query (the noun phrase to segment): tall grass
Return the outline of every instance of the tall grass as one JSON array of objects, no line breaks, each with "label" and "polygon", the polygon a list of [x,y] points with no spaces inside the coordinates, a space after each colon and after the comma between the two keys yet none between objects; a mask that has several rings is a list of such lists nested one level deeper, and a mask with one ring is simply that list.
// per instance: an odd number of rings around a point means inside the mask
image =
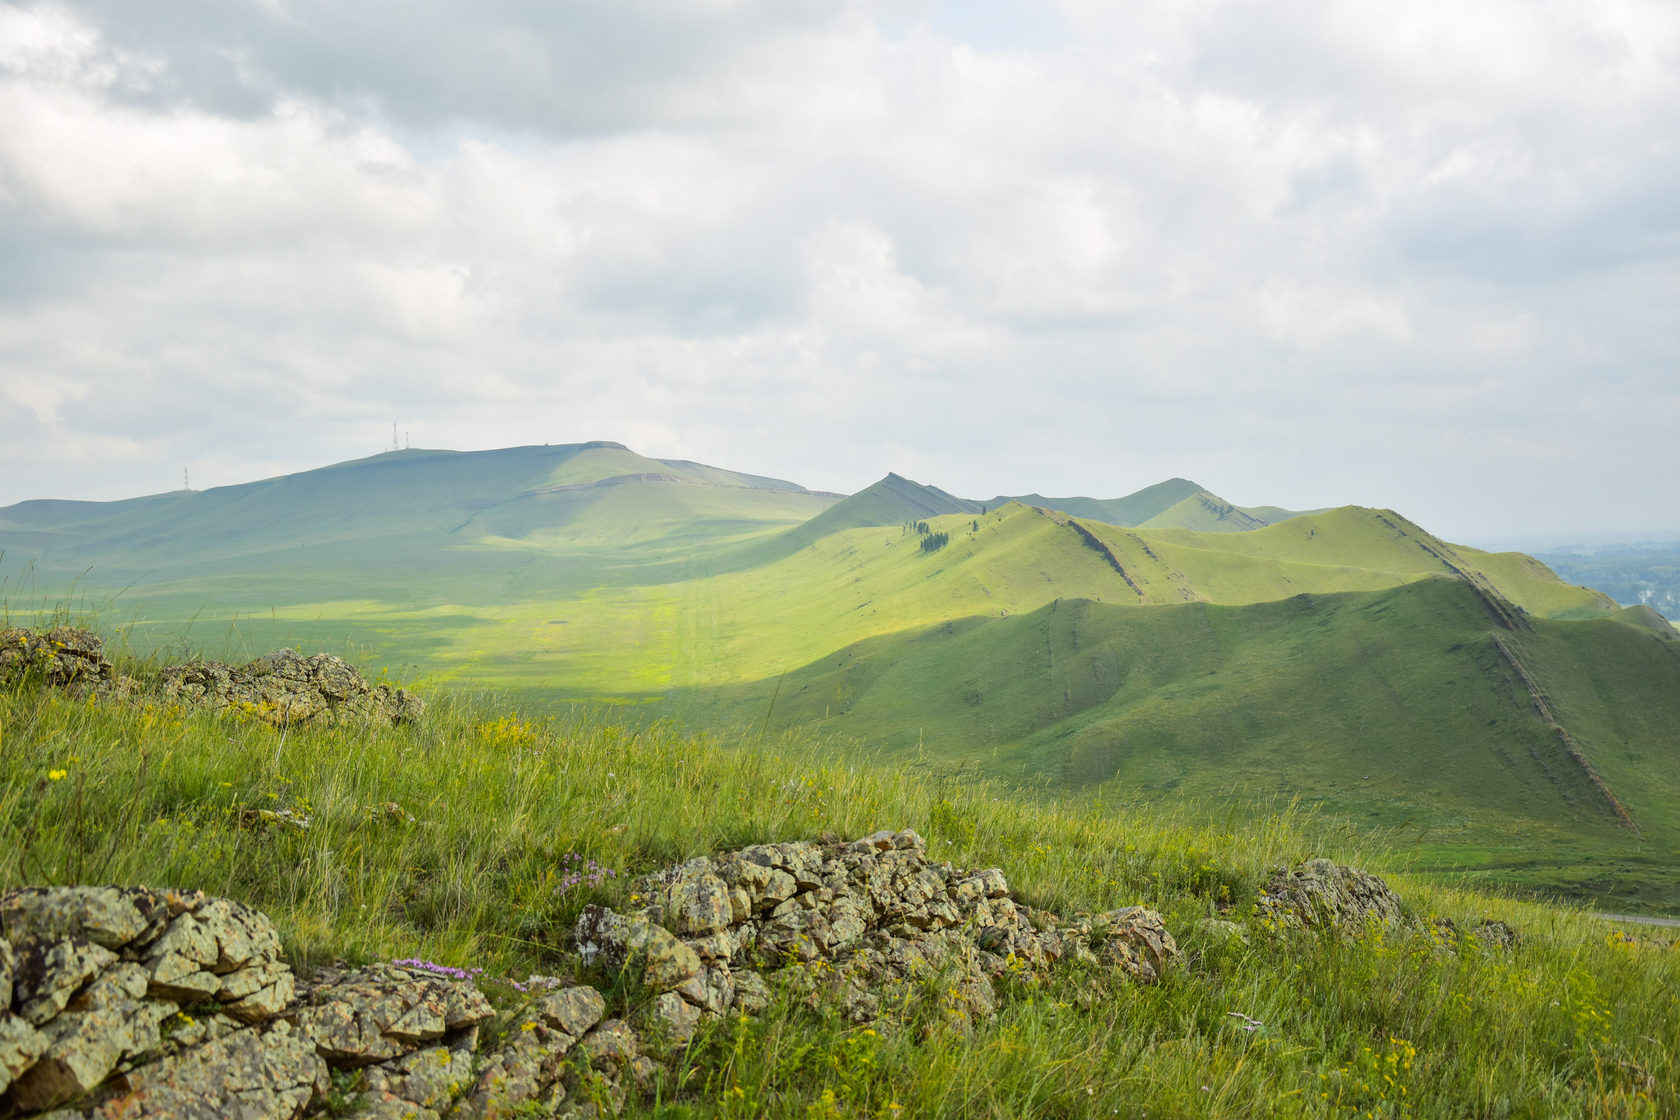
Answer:
[{"label": "tall grass", "polygon": [[[245,900],[273,916],[296,963],[420,956],[513,978],[568,969],[565,933],[586,901],[619,902],[634,874],[685,857],[756,842],[913,826],[937,856],[964,866],[1000,866],[1027,902],[1064,911],[1143,903],[1160,909],[1185,952],[1183,963],[1152,988],[1076,970],[1005,984],[997,1018],[967,1034],[948,1030],[932,1015],[877,1034],[788,996],[774,1014],[713,1022],[640,1111],[667,1116],[1676,1116],[1679,955],[1660,940],[1628,940],[1582,914],[1400,881],[1417,916],[1503,917],[1528,935],[1513,951],[1393,929],[1356,939],[1264,930],[1247,914],[1271,868],[1322,853],[1381,867],[1382,859],[1287,805],[1254,823],[1209,825],[1203,816],[1092,802],[1026,803],[994,784],[895,772],[864,753],[841,756],[796,738],[747,746],[680,735],[663,726],[632,730],[592,715],[532,721],[486,700],[439,695],[416,727],[291,730],[159,704],[119,705],[72,699],[22,681],[0,688],[0,883],[100,882],[199,888]],[[589,860],[616,875],[568,875]],[[1208,919],[1243,922],[1242,938]]]}]

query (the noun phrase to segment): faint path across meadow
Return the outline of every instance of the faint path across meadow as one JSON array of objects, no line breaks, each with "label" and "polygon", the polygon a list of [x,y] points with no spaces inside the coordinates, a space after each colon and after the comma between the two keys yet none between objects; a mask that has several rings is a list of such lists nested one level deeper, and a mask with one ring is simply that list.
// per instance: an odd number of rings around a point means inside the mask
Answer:
[{"label": "faint path across meadow", "polygon": [[1633,923],[1666,927],[1680,927],[1680,918],[1670,918],[1609,913],[1593,913],[1593,917],[1608,921]]}]

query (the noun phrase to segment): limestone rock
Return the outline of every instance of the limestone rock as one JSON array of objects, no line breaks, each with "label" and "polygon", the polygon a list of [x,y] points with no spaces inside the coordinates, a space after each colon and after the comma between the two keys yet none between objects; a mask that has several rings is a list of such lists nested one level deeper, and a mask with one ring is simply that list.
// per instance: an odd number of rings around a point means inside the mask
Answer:
[{"label": "limestone rock", "polygon": [[[48,1050],[51,1040],[24,1019],[6,1010],[0,1009],[0,1094],[5,1093],[10,1085],[34,1064]],[[6,943],[0,939],[0,946]]]},{"label": "limestone rock", "polygon": [[635,889],[649,901],[648,909],[681,937],[704,937],[725,930],[734,920],[729,887],[714,873],[710,859],[696,859],[638,881]]},{"label": "limestone rock", "polygon": [[634,1032],[628,1024],[621,1020],[611,1019],[602,1022],[585,1035],[578,1044],[578,1049],[588,1061],[592,1069],[616,1070],[628,1064],[641,1052]]},{"label": "limestone rock", "polygon": [[563,1078],[566,1056],[600,1019],[606,1002],[593,988],[574,987],[539,998],[525,1010],[522,1021],[507,1035],[502,1044],[483,1058],[478,1078],[470,1091],[449,1115],[460,1120],[516,1115],[533,1107],[551,1114],[567,1096]]},{"label": "limestone rock", "polygon": [[23,1018],[38,1026],[44,1024],[65,1009],[73,995],[107,966],[116,962],[117,956],[108,949],[79,938],[66,938],[50,942],[24,942],[16,954],[13,979],[13,1005]]},{"label": "limestone rock", "polygon": [[1159,914],[1145,908],[1135,906],[1105,913],[1092,920],[1088,937],[1092,950],[1100,963],[1116,966],[1144,982],[1152,982],[1158,979],[1170,961],[1180,954],[1177,946]]},{"label": "limestone rock", "polygon": [[330,1065],[356,1067],[395,1058],[446,1035],[472,1027],[492,1016],[494,1011],[475,987],[436,976],[420,976],[390,965],[376,965],[358,971],[310,994],[310,1005],[298,1013],[297,1024],[300,1034],[312,1042]]},{"label": "limestone rock", "polygon": [[742,1013],[751,1014],[765,1009],[771,1003],[771,990],[761,974],[753,971],[741,971],[733,974],[734,992],[730,1007]]},{"label": "limestone rock", "polygon": [[367,1097],[352,1115],[366,1118],[403,1116],[423,1120],[433,1120],[449,1107],[456,1097],[472,1087],[474,1080],[474,1056],[469,1050],[438,1046],[415,1051],[398,1059],[368,1067],[364,1084]]},{"label": "limestone rock", "polygon": [[1471,935],[1486,946],[1505,949],[1514,948],[1523,940],[1519,931],[1505,922],[1491,918],[1482,920],[1471,930]]},{"label": "limestone rock", "polygon": [[292,649],[282,649],[237,668],[211,660],[164,668],[161,675],[166,696],[219,710],[234,709],[279,727],[334,722],[349,718],[386,723],[404,723],[419,717],[424,703],[404,689],[369,684],[340,658],[323,653],[307,657]]},{"label": "limestone rock", "polygon": [[686,1044],[692,1037],[702,1015],[702,1009],[692,1004],[675,992],[666,992],[657,997],[647,1014],[645,1025],[651,1025],[673,1043],[680,1045]]},{"label": "limestone rock", "polygon": [[601,1020],[605,1011],[605,1000],[593,987],[575,986],[542,996],[534,1002],[529,1012],[531,1016],[551,1028],[562,1031],[574,1038],[580,1037]]},{"label": "limestone rock", "polygon": [[290,1120],[301,1115],[312,1098],[327,1092],[327,1069],[309,1041],[296,1033],[284,1022],[275,1022],[260,1032],[256,1029],[240,1030],[121,1076],[116,1093],[89,1114],[98,1120]]},{"label": "limestone rock", "polygon": [[108,949],[118,949],[139,938],[153,923],[155,914],[160,919],[167,916],[150,892],[109,887],[70,886],[53,888],[31,887],[7,891],[0,899],[0,920],[13,942],[43,942],[79,937]]},{"label": "limestone rock", "polygon": [[115,1000],[93,1010],[60,1014],[42,1030],[51,1040],[47,1049],[11,1086],[11,1100],[16,1106],[27,1111],[46,1109],[89,1093],[103,1082],[120,1060],[156,1048],[159,1041],[156,1023],[135,1001]]},{"label": "limestone rock", "polygon": [[608,908],[592,905],[585,908],[573,930],[573,940],[586,963],[599,959],[605,967],[627,971],[652,992],[666,992],[699,973],[702,966],[698,953],[644,914],[621,916]]},{"label": "limestone rock", "polygon": [[[636,886],[645,908],[626,914],[587,906],[571,934],[585,965],[625,975],[638,1006],[630,1022],[608,1018],[607,998],[591,986],[544,983],[490,1050],[478,1052],[479,1027],[493,1012],[476,987],[413,965],[379,964],[349,972],[328,968],[302,981],[285,964],[272,922],[247,906],[195,892],[83,887],[0,891],[0,995],[0,1090],[12,1109],[53,1108],[75,1099],[79,1117],[293,1117],[323,1108],[327,1067],[347,1070],[361,1096],[349,1114],[386,1120],[470,1119],[517,1114],[583,1116],[621,1108],[632,1086],[652,1087],[660,1066],[642,1047],[647,1038],[686,1046],[709,1017],[759,1013],[784,998],[824,1001],[858,1023],[964,1030],[996,1013],[994,978],[1044,972],[1068,960],[1121,970],[1145,983],[1158,978],[1179,954],[1158,913],[1134,907],[1094,916],[1060,917],[1017,904],[1000,869],[966,871],[930,858],[919,835],[902,829],[846,843],[837,838],[759,845],[646,875]],[[333,696],[352,695],[354,683],[327,668],[317,682]],[[1306,896],[1334,874],[1290,879]],[[1359,898],[1374,893],[1354,879]]]},{"label": "limestone rock", "polygon": [[1273,921],[1292,925],[1354,931],[1372,923],[1387,924],[1399,922],[1403,916],[1400,900],[1380,877],[1324,859],[1314,859],[1274,874],[1263,889],[1258,904],[1259,910]]},{"label": "limestone rock", "polygon": [[61,625],[39,634],[27,628],[9,628],[0,630],[0,682],[27,675],[47,684],[56,686],[110,679],[113,674],[112,664],[103,656],[103,640],[91,631]]}]

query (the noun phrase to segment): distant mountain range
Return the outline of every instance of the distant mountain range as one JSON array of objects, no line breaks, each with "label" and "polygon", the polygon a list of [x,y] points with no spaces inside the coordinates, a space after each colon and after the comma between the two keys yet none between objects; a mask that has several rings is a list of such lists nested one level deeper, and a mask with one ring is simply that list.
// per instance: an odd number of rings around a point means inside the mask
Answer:
[{"label": "distant mountain range", "polygon": [[1472,866],[1511,882],[1639,900],[1680,899],[1680,878],[1665,856],[1680,840],[1680,639],[1657,613],[1566,582],[1532,557],[1453,546],[1392,511],[1353,507],[1303,512],[1233,505],[1188,479],[1171,479],[1116,499],[1008,494],[977,502],[893,474],[849,497],[689,462],[650,459],[612,442],[478,452],[402,451],[249,484],[104,503],[35,501],[0,509],[0,591],[12,613],[62,603],[125,626],[135,650],[183,644],[237,657],[285,644],[346,650],[437,686],[506,688],[534,709],[590,700],[708,728],[799,729],[862,742],[921,766],[979,768],[1069,794],[1094,787],[1239,805],[1298,797],[1358,823],[1413,831],[1420,866]]}]

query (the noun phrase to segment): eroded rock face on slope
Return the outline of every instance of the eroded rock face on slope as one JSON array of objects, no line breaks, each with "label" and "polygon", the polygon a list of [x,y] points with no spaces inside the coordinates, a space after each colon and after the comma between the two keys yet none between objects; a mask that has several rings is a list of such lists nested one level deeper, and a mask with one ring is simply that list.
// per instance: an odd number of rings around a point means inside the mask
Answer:
[{"label": "eroded rock face on slope", "polygon": [[[412,962],[297,976],[282,958],[275,928],[265,916],[236,902],[192,892],[87,887],[14,889],[0,895],[0,1120],[51,1112],[54,1120],[223,1117],[286,1120],[322,1110],[333,1093],[335,1115],[423,1120],[521,1115],[595,1116],[619,1107],[632,1086],[650,1086],[660,1069],[654,1056],[680,1048],[707,1018],[757,1013],[780,991],[811,1001],[833,1000],[854,1020],[890,1026],[911,989],[942,991],[941,1018],[958,1030],[991,1016],[997,1001],[994,979],[1076,960],[1152,982],[1178,953],[1158,914],[1139,908],[1065,919],[1015,902],[1000,870],[968,873],[929,859],[918,836],[906,830],[847,843],[761,845],[674,867],[641,880],[629,914],[589,907],[572,932],[584,974],[599,976],[602,987],[556,981],[535,987],[491,1045],[480,1032],[496,1013],[468,977]],[[620,988],[641,993],[628,1019],[611,1017],[604,990]]]}]

